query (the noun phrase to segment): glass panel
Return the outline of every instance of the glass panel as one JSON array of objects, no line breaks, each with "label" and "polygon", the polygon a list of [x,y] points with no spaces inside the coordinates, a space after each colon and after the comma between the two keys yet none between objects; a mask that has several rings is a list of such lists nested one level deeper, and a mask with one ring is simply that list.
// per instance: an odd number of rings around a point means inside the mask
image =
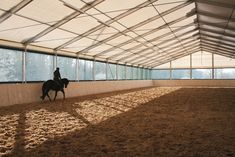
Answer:
[{"label": "glass panel", "polygon": [[85,80],[93,80],[93,61],[85,60]]},{"label": "glass panel", "polygon": [[133,79],[137,79],[137,72],[138,74],[137,69],[135,66],[133,69]]},{"label": "glass panel", "polygon": [[235,79],[235,68],[226,68],[222,69],[215,69],[214,73],[215,71],[215,79]]},{"label": "glass panel", "polygon": [[85,80],[85,60],[83,60],[79,59],[79,77],[78,75],[79,79],[80,80]]},{"label": "glass panel", "polygon": [[146,76],[147,72],[146,69],[143,69],[143,78],[145,81],[147,77]]},{"label": "glass panel", "polygon": [[137,79],[140,80],[141,78],[142,73],[141,72],[141,68],[137,68],[137,73],[138,71],[137,75]]},{"label": "glass panel", "polygon": [[1,56],[0,59],[0,80],[1,82],[16,81],[22,81],[22,52],[14,50],[4,49],[0,49]]},{"label": "glass panel", "polygon": [[53,79],[53,57],[52,55],[40,54],[36,53],[32,53],[28,52],[27,54],[26,52],[26,80],[29,81],[45,81],[51,79]]},{"label": "glass panel", "polygon": [[170,79],[170,70],[152,70],[152,79]]},{"label": "glass panel", "polygon": [[118,67],[118,79],[120,80],[125,79],[125,66],[121,65],[117,65]]},{"label": "glass panel", "polygon": [[116,79],[116,64],[108,64],[107,69],[107,78],[108,80],[112,80]]},{"label": "glass panel", "polygon": [[127,66],[126,69],[126,79],[132,79],[132,67]]},{"label": "glass panel", "polygon": [[95,80],[106,80],[106,63],[100,62],[95,62]]},{"label": "glass panel", "polygon": [[149,68],[147,71],[147,79],[150,80],[151,78],[151,70]]},{"label": "glass panel", "polygon": [[188,69],[174,69],[176,70],[172,70],[172,79],[190,79],[190,70]]},{"label": "glass panel", "polygon": [[211,79],[212,77],[212,69],[192,69],[192,79]]},{"label": "glass panel", "polygon": [[75,80],[77,79],[76,74],[76,59],[74,58],[64,57],[58,56],[57,59],[57,67],[61,68],[60,69],[61,77],[64,78],[68,78],[70,80]]}]

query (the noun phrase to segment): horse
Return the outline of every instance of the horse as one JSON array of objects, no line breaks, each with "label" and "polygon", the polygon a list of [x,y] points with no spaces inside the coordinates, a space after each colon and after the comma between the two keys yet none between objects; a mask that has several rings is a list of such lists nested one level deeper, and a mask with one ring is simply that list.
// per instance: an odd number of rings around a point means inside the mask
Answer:
[{"label": "horse", "polygon": [[60,83],[55,82],[57,81],[51,80],[47,80],[47,81],[43,83],[42,88],[42,94],[41,99],[44,100],[46,96],[48,97],[51,102],[51,99],[48,93],[50,90],[54,90],[55,92],[54,101],[56,98],[58,90],[59,92],[60,90],[63,94],[63,99],[65,99],[65,95],[64,88],[68,88],[67,87],[69,83],[69,80],[67,78],[63,78]]}]

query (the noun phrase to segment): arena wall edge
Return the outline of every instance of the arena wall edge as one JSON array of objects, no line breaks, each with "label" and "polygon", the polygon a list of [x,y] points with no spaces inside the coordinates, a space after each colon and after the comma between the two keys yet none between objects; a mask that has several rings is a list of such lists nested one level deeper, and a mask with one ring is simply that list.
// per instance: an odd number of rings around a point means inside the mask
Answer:
[{"label": "arena wall edge", "polygon": [[[69,86],[65,89],[66,97],[74,97],[87,95],[103,93],[117,91],[131,89],[146,87],[150,87],[154,85],[153,84],[152,80],[124,80],[122,81],[102,81],[80,82],[70,82]],[[0,84],[0,106],[6,106],[16,104],[30,103],[35,102],[39,102],[41,101],[40,97],[42,94],[41,89],[42,83],[32,83],[22,84],[18,83],[20,84]],[[62,98],[62,94],[63,93],[59,92],[57,98]],[[49,93],[53,99],[54,96],[54,92]],[[48,100],[48,98],[45,99]]]},{"label": "arena wall edge", "polygon": [[235,80],[153,80],[153,84],[154,86],[163,87],[222,87],[220,88],[227,87],[231,87],[235,88]]}]

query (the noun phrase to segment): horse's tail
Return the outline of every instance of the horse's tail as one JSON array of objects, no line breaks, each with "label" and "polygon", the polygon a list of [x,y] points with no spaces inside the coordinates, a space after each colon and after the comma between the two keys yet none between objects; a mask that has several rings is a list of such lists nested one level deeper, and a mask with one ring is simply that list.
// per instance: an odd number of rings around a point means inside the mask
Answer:
[{"label": "horse's tail", "polygon": [[40,96],[40,97],[43,101],[46,95],[45,90],[45,83],[44,81],[42,88],[42,96]]}]

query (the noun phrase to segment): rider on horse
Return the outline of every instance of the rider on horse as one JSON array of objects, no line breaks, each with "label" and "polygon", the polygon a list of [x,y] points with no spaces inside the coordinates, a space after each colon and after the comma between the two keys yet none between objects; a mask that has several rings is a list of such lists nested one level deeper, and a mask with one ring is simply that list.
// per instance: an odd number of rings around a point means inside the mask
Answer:
[{"label": "rider on horse", "polygon": [[58,66],[54,72],[54,76],[53,80],[60,86],[62,86],[61,77],[59,70],[59,68]]}]

